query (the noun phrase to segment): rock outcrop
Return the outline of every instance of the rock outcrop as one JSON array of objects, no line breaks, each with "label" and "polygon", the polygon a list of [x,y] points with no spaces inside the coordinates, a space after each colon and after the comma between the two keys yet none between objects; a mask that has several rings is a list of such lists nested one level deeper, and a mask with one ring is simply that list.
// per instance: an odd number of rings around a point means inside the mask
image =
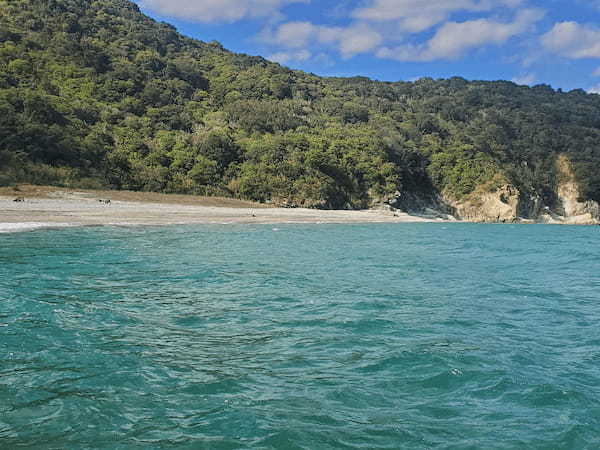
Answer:
[{"label": "rock outcrop", "polygon": [[479,186],[471,193],[465,197],[457,198],[447,193],[437,196],[417,196],[408,194],[398,195],[390,205],[404,211],[429,217],[450,218],[470,222],[497,223],[529,223],[576,224],[585,225],[600,224],[600,205],[594,201],[581,201],[581,190],[574,173],[572,165],[566,156],[562,155],[557,158],[556,167],[558,180],[555,195],[556,201],[551,205],[545,204],[541,195],[534,192],[522,192],[502,175],[483,185]]},{"label": "rock outcrop", "polygon": [[549,223],[580,224],[585,225],[596,224],[600,223],[600,207],[598,203],[594,201],[581,201],[581,191],[576,179],[571,163],[565,155],[560,155],[557,160],[557,168],[558,184],[556,193],[559,205],[554,211],[547,208],[540,216],[538,220]]},{"label": "rock outcrop", "polygon": [[431,191],[426,193],[418,192],[401,192],[397,191],[393,196],[390,196],[380,203],[379,206],[385,209],[398,210],[414,215],[430,219],[451,220],[455,222],[457,214],[453,207],[440,196]]},{"label": "rock outcrop", "polygon": [[520,194],[519,190],[507,183],[490,189],[489,185],[480,186],[475,191],[465,198],[460,200],[455,200],[449,196],[445,199],[453,208],[456,213],[457,218],[471,222],[485,222],[500,223],[515,222],[519,220]]}]

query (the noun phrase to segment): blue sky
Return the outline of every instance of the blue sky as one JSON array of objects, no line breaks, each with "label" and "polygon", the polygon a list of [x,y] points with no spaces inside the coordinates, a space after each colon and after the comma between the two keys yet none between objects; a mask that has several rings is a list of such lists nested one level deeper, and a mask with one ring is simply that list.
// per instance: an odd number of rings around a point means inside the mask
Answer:
[{"label": "blue sky", "polygon": [[216,40],[232,51],[264,56],[292,68],[327,76],[349,76],[360,75],[387,81],[411,80],[426,76],[436,78],[459,76],[469,79],[507,79],[523,84],[547,84],[566,90],[579,88],[600,94],[600,0],[284,0],[137,0],[143,11],[154,18],[174,24],[183,34],[206,41]]}]

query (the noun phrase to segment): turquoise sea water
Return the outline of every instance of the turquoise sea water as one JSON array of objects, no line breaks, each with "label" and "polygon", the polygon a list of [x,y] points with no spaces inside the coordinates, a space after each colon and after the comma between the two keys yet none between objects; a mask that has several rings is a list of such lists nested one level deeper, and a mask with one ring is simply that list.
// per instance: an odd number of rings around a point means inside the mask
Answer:
[{"label": "turquoise sea water", "polygon": [[600,227],[574,227],[444,224],[370,225],[197,226],[154,228],[87,228],[0,235],[0,448],[84,448],[283,449],[587,449],[600,448]]}]

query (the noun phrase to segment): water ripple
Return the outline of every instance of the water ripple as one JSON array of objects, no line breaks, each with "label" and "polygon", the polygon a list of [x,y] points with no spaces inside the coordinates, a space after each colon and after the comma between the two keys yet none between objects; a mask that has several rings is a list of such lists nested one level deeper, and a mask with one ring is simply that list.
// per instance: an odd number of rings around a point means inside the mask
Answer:
[{"label": "water ripple", "polygon": [[282,225],[276,234],[269,226],[224,226],[66,229],[0,236],[0,448],[135,448],[430,449],[487,448],[592,449],[600,442],[600,293],[600,246],[597,229],[575,227],[410,224],[404,225]]}]

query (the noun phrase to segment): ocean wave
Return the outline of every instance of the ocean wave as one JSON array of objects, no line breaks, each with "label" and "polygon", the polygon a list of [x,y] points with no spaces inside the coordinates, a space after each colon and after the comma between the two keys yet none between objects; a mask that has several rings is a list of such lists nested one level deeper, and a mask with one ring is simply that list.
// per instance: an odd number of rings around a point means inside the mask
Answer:
[{"label": "ocean wave", "polygon": [[40,229],[59,228],[68,228],[73,227],[80,226],[80,224],[74,223],[61,223],[39,222],[20,222],[18,223],[0,223],[0,233],[12,233],[25,232],[32,231]]}]

